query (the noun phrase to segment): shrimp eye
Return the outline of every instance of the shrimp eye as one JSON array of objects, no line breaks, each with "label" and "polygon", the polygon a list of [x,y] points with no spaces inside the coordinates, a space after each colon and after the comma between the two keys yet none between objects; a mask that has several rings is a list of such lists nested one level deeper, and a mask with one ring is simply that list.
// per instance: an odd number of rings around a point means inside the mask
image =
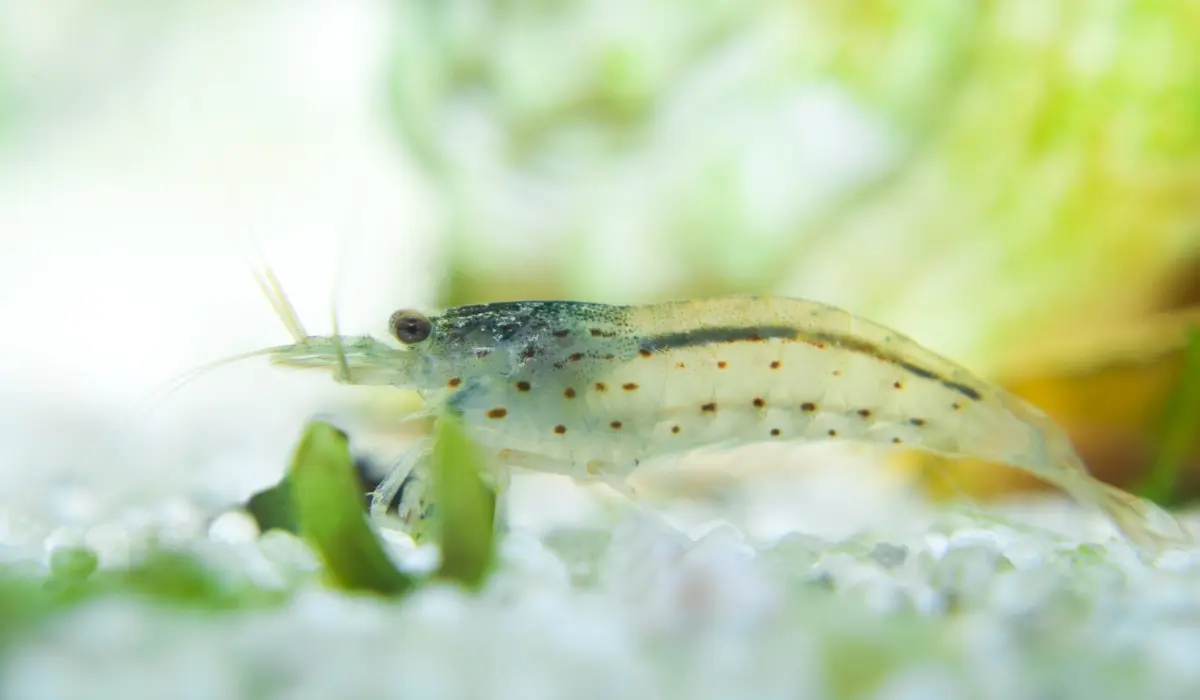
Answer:
[{"label": "shrimp eye", "polygon": [[428,318],[418,312],[410,310],[401,310],[396,312],[391,316],[389,324],[394,335],[401,342],[407,344],[414,344],[425,340],[431,334],[431,323]]}]

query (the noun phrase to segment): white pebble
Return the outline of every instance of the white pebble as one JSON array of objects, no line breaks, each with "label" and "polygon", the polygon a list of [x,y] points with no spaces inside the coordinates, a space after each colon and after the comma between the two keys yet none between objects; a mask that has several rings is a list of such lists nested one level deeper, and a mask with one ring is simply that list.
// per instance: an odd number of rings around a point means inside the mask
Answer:
[{"label": "white pebble", "polygon": [[258,524],[251,515],[241,510],[233,510],[222,514],[213,520],[208,529],[208,537],[214,541],[229,544],[241,544],[254,542],[260,534]]}]

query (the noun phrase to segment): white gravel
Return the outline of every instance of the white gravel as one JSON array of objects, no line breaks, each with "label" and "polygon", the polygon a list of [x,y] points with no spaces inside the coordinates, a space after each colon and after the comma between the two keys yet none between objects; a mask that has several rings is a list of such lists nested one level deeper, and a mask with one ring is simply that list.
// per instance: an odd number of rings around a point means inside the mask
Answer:
[{"label": "white gravel", "polygon": [[[48,517],[9,501],[0,513],[0,553],[27,570],[42,568],[55,548],[84,542],[108,565],[120,565],[153,534],[191,551],[231,578],[293,593],[282,607],[222,613],[183,611],[115,597],[91,601],[35,629],[10,648],[0,671],[0,697],[28,699],[115,698],[820,698],[1190,698],[1200,696],[1200,552],[1172,552],[1148,567],[1117,539],[1095,539],[1107,529],[1100,518],[1060,503],[1041,504],[1041,521],[1055,523],[1058,532],[1038,529],[1028,507],[1012,520],[933,510],[912,500],[896,517],[841,540],[796,532],[765,542],[732,525],[651,508],[629,505],[611,517],[563,525],[521,516],[520,504],[570,487],[535,479],[518,482],[516,525],[503,542],[499,570],[479,595],[433,585],[398,603],[345,595],[323,588],[313,575],[318,565],[303,543],[277,531],[260,538],[251,519],[235,511],[211,519],[204,507],[176,498],[88,524],[55,525]],[[413,568],[428,567],[430,553],[389,537],[398,560]],[[823,499],[819,477],[792,475],[790,480]],[[857,498],[879,497],[864,480]]]}]

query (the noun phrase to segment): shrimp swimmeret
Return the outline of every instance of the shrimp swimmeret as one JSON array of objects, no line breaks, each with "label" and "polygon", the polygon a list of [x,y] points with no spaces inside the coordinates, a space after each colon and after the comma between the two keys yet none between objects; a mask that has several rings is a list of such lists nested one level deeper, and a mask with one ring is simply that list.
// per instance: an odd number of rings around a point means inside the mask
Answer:
[{"label": "shrimp swimmeret", "polygon": [[[1146,551],[1191,544],[1190,534],[1163,509],[1091,477],[1064,433],[1043,412],[898,333],[830,306],[800,299],[754,296],[627,306],[561,301],[508,302],[458,307],[433,316],[406,310],[391,315],[390,328],[401,348],[364,336],[306,336],[274,282],[267,291],[297,342],[266,351],[277,366],[334,370],[337,381],[358,385],[387,385],[419,392],[434,417],[446,411],[460,416],[471,438],[493,457],[498,467],[517,466],[608,484],[632,496],[625,479],[645,460],[704,448],[774,441],[848,440],[925,451],[948,457],[972,457],[1024,470],[1103,510],[1131,541]],[[373,494],[371,513],[382,516],[397,499],[400,518],[412,528],[427,512],[428,443],[413,449]]]}]

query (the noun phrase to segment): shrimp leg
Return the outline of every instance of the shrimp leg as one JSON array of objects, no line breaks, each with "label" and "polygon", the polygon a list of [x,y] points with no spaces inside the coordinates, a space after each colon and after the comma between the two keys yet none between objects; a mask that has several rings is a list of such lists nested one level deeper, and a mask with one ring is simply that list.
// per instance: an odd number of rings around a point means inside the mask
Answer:
[{"label": "shrimp leg", "polygon": [[407,451],[379,484],[373,492],[369,511],[373,518],[384,518],[399,495],[401,501],[395,504],[401,520],[407,523],[414,517],[421,518],[425,517],[424,511],[428,505],[426,493],[429,479],[429,461],[432,455],[432,439],[426,437]]},{"label": "shrimp leg", "polygon": [[[372,518],[385,519],[394,504],[397,517],[403,525],[401,529],[419,543],[428,537],[428,524],[436,506],[433,499],[431,478],[432,474],[433,438],[427,436],[409,449],[373,492],[369,511]],[[507,500],[503,498],[510,481],[509,469],[503,467],[494,471],[488,481],[497,494],[497,502],[494,525],[495,531],[499,532],[505,529],[507,518]]]}]

